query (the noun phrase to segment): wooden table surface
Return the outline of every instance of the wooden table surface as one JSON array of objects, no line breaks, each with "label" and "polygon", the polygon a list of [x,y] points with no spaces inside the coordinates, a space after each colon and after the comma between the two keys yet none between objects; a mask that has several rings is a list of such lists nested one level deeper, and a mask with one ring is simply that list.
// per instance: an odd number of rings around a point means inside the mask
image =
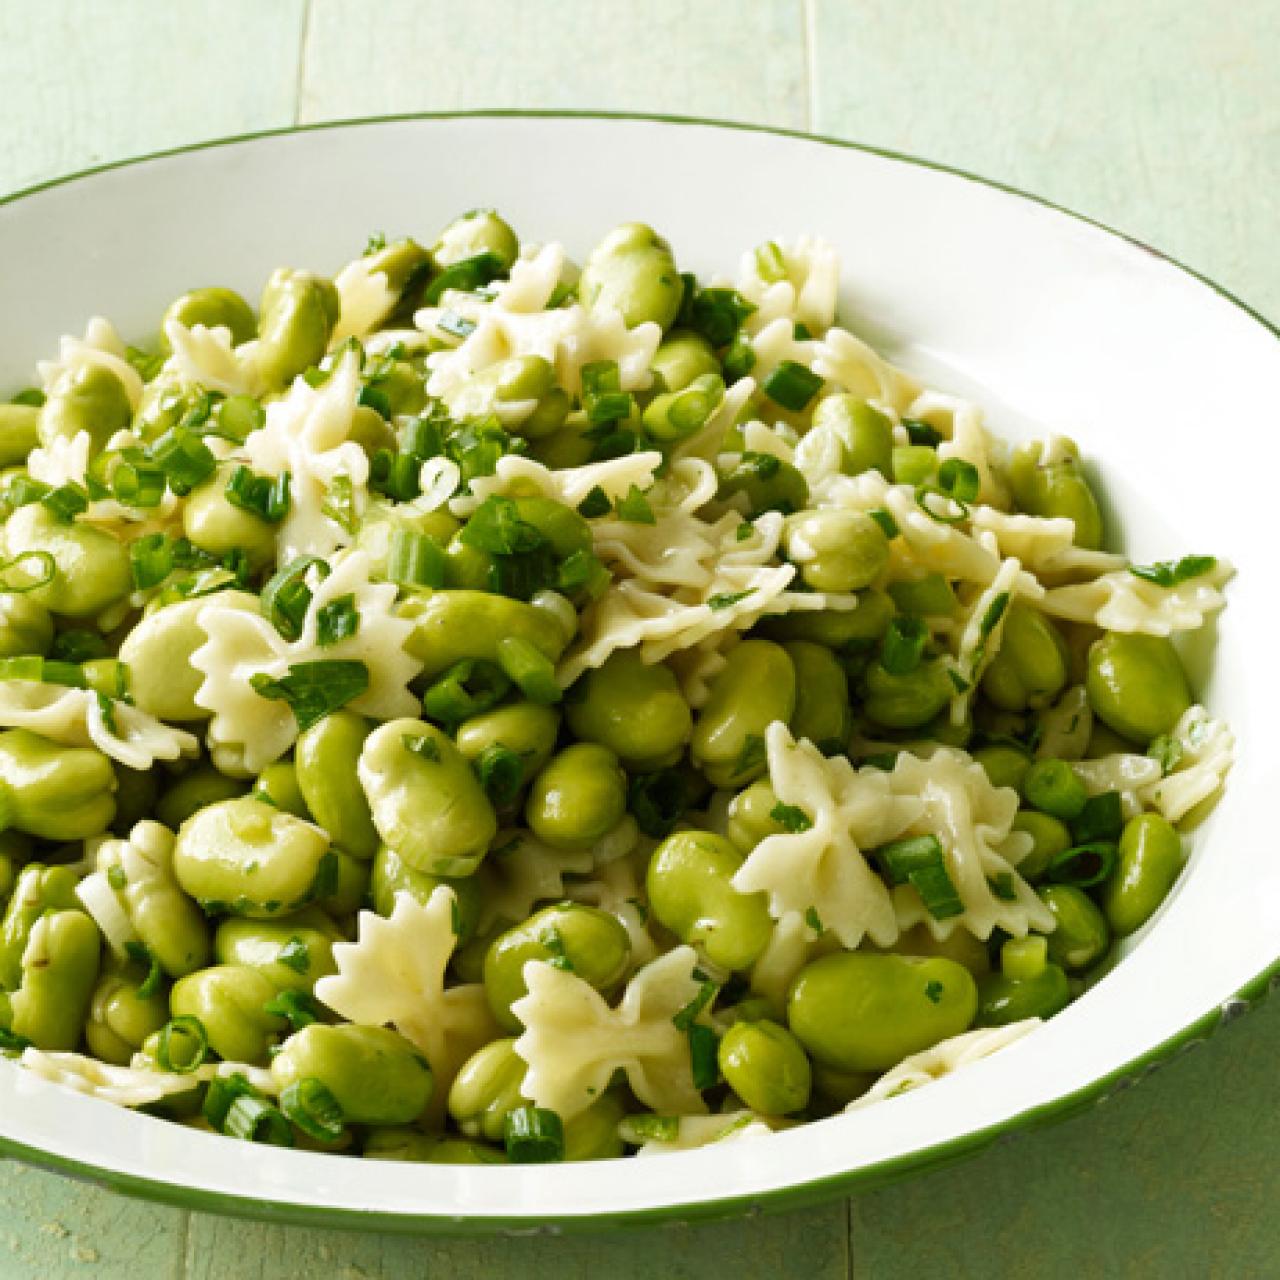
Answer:
[{"label": "wooden table surface", "polygon": [[[356,115],[490,106],[611,108],[731,118],[809,129],[918,154],[1023,187],[1147,240],[1221,283],[1265,314],[1280,318],[1280,258],[1273,246],[1280,201],[1280,5],[1274,0],[965,0],[451,0],[0,0],[0,192],[108,160],[222,135]],[[1047,1130],[1014,1138],[961,1165],[844,1203],[750,1221],[566,1240],[414,1240],[265,1226],[150,1205],[35,1170],[0,1162],[0,1278],[280,1280],[287,1278],[689,1276],[917,1277],[922,1275],[1239,1277],[1280,1275],[1280,1229],[1273,1220],[1280,1185],[1279,1006],[1272,1002],[1105,1106]]]}]

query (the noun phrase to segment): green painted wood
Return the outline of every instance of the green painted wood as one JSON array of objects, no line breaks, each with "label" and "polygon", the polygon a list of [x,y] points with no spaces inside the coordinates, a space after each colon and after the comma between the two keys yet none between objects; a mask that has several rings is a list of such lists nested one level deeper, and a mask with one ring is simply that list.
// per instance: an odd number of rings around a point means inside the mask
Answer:
[{"label": "green painted wood", "polygon": [[383,0],[373,9],[360,0],[311,0],[300,111],[304,121],[419,110],[489,106],[596,107],[728,117],[798,127],[806,125],[806,93],[802,11],[798,0],[716,0],[712,3],[663,0],[521,0]]},{"label": "green painted wood", "polygon": [[6,0],[0,7],[0,189],[11,190],[52,176],[107,161],[208,138],[289,124],[294,119],[305,0],[184,0],[180,5],[161,0]]},{"label": "green painted wood", "polygon": [[1091,0],[1029,4],[1016,0],[920,0],[908,5],[896,0],[811,0],[813,129],[924,156],[1018,185],[1142,238],[1204,272],[1272,316],[1280,314],[1280,257],[1273,252],[1273,230],[1280,212],[1280,95],[1275,88],[1275,53],[1280,44],[1280,6],[1265,0],[1210,5],[1189,0]]}]

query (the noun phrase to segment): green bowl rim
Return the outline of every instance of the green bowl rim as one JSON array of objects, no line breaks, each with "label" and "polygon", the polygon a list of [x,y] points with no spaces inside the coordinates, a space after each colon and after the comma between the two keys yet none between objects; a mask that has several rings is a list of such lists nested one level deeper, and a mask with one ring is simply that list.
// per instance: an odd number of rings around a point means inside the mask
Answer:
[{"label": "green bowl rim", "polygon": [[[393,1233],[453,1235],[487,1233],[520,1236],[594,1232],[659,1223],[684,1223],[794,1210],[857,1192],[864,1192],[964,1159],[1003,1139],[1053,1123],[1110,1099],[1183,1051],[1206,1041],[1218,1028],[1256,1006],[1280,981],[1279,957],[1238,992],[1159,1045],[1078,1090],[972,1133],[876,1164],[756,1194],[629,1211],[552,1218],[424,1215],[301,1204],[203,1190],[132,1175],[49,1153],[0,1134],[0,1155],[126,1194],[182,1208],[286,1224]],[[488,108],[467,110],[410,112],[293,125],[232,135],[147,153],[90,167],[0,196],[0,208],[48,190],[108,172],[166,158],[258,140],[326,130],[402,122],[508,118],[623,121],[704,127],[776,136],[861,152],[962,178],[1049,209],[1130,244],[1200,282],[1280,339],[1280,329],[1254,308],[1205,275],[1125,232],[1007,183],[946,164],[886,148],[791,128],[692,116],[589,109]]]}]

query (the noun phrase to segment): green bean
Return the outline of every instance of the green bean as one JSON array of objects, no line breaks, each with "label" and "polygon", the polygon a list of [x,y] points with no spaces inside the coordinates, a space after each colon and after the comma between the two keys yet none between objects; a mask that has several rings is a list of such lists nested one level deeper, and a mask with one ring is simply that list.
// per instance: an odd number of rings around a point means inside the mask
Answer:
[{"label": "green bean", "polygon": [[325,829],[336,846],[356,858],[369,859],[377,852],[379,841],[367,800],[357,774],[359,758],[372,728],[371,722],[353,712],[339,709],[300,734],[295,750],[295,767],[297,784],[307,808],[318,824]]},{"label": "green bean", "polygon": [[732,971],[747,970],[759,957],[772,938],[773,928],[765,893],[740,893],[731,883],[744,858],[728,839],[704,831],[683,831],[668,836],[654,851],[646,877],[646,889],[652,914],[683,942],[696,947],[716,967]]},{"label": "green bean", "polygon": [[476,590],[447,590],[412,599],[402,606],[402,611],[416,626],[404,648],[423,664],[426,678],[438,675],[461,660],[469,658],[497,663],[499,642],[510,635],[525,640],[554,663],[568,643],[559,624],[545,612],[522,601]]},{"label": "green bean", "polygon": [[1090,706],[1106,725],[1126,739],[1143,744],[1158,736],[1170,732],[1192,702],[1186,676],[1175,648],[1167,638],[1138,634],[1106,633],[1089,648],[1086,688]]},{"label": "green bean", "polygon": [[406,893],[425,906],[438,886],[446,886],[453,891],[455,902],[454,926],[459,946],[465,945],[475,934],[483,903],[483,887],[478,876],[452,877],[437,876],[417,871],[386,846],[380,846],[371,865],[370,894],[374,911],[380,915],[389,916],[394,908],[396,895]]},{"label": "green bean", "polygon": [[269,386],[280,390],[308,368],[317,365],[323,357],[340,314],[340,298],[331,281],[307,272],[281,268],[273,273],[264,289],[260,303],[258,368]]},{"label": "green bean", "polygon": [[799,1041],[785,1028],[770,1020],[762,1019],[758,1021],[739,1022],[732,1026],[721,1039],[718,1050],[718,1064],[725,1081],[743,1102],[754,1111],[768,1115],[784,1115],[803,1110],[808,1104],[812,1081],[810,1063]]},{"label": "green bean", "polygon": [[432,1069],[417,1048],[398,1033],[387,1028],[346,1024],[335,1026],[314,1023],[296,1032],[287,1039],[271,1062],[271,1075],[281,1090],[307,1079],[316,1079],[328,1089],[341,1108],[344,1120],[349,1124],[394,1125],[411,1123],[425,1110],[433,1089]]},{"label": "green bean", "polygon": [[1009,466],[1009,480],[1017,506],[1029,514],[1046,518],[1065,517],[1073,520],[1075,527],[1073,542],[1080,547],[1092,550],[1101,549],[1104,539],[1102,517],[1097,501],[1083,473],[1075,445],[1068,442],[1062,458],[1046,464],[1042,463],[1043,446],[1039,442],[1026,445],[1016,450]]},{"label": "green bean", "polygon": [[951,960],[847,952],[825,956],[808,964],[795,979],[788,999],[787,1018],[790,1030],[814,1060],[843,1071],[885,1071],[911,1055],[968,1029],[977,1008],[977,988],[968,970]]},{"label": "green bean", "polygon": [[1068,678],[1068,655],[1065,642],[1055,625],[1034,607],[1015,600],[1007,609],[999,650],[988,666],[982,680],[982,691],[996,706],[1009,711],[1022,711],[1029,707],[1040,708],[1052,702],[1065,686]]},{"label": "green bean", "polygon": [[470,875],[481,862],[497,830],[497,816],[469,764],[451,740],[436,727],[421,721],[402,719],[381,725],[370,734],[360,755],[358,773],[379,837],[414,870],[445,876]]},{"label": "green bean", "polygon": [[100,956],[100,935],[91,917],[78,910],[54,910],[34,922],[22,959],[20,984],[8,999],[8,1014],[0,1006],[0,1023],[7,1022],[7,1029],[44,1051],[73,1050],[79,1043],[97,979]]},{"label": "green bean", "polygon": [[91,998],[87,1022],[84,1029],[87,1046],[94,1057],[119,1065],[128,1065],[135,1053],[141,1049],[147,1038],[160,1030],[169,1019],[168,992],[160,984],[145,997],[140,989],[147,975],[139,966],[129,965],[123,968],[105,971],[99,979]]},{"label": "green bean", "polygon": [[226,912],[260,919],[287,914],[331,890],[336,869],[327,836],[316,827],[251,796],[221,801],[202,809],[186,820],[179,831],[173,854],[174,870],[181,888],[210,913]]},{"label": "green bean", "polygon": [[722,477],[717,496],[720,501],[728,502],[741,494],[744,498],[748,516],[753,519],[767,511],[778,511],[783,513],[800,512],[806,507],[809,497],[808,485],[802,474],[791,464],[771,454],[746,452],[728,474]]},{"label": "green bean", "polygon": [[198,1018],[207,1035],[210,1048],[220,1057],[228,1061],[262,1064],[288,1027],[287,1019],[267,1011],[266,1005],[278,994],[275,985],[259,970],[240,964],[221,964],[189,974],[176,982],[170,995],[170,1009],[174,1018],[188,1016]]},{"label": "green bean", "polygon": [[690,747],[692,759],[715,787],[742,786],[765,771],[764,732],[774,720],[790,721],[796,705],[796,674],[793,662],[781,645],[765,640],[749,639],[730,651],[724,668],[714,677],[707,700],[696,719]]},{"label": "green bean", "polygon": [[796,671],[796,704],[789,724],[795,739],[809,739],[826,754],[835,754],[845,749],[851,730],[851,716],[848,683],[844,670],[827,647],[807,642],[794,642],[784,646]]},{"label": "green bean", "polygon": [[1081,889],[1068,885],[1049,885],[1039,889],[1039,896],[1055,917],[1056,927],[1048,937],[1048,957],[1068,973],[1080,972],[1088,968],[1107,953],[1111,938],[1106,918],[1091,898]]},{"label": "green bean", "polygon": [[316,907],[308,907],[293,915],[277,920],[261,920],[231,917],[219,922],[214,941],[214,951],[218,964],[245,967],[255,970],[268,980],[276,991],[293,990],[310,992],[319,978],[337,973],[332,946],[343,939],[342,933],[323,911]]},{"label": "green bean", "polygon": [[720,376],[720,365],[708,341],[698,333],[683,329],[672,329],[664,338],[656,350],[651,367],[658,392],[674,393],[681,391],[706,375]]},{"label": "green bean", "polygon": [[508,1112],[528,1103],[521,1091],[527,1069],[526,1063],[514,1052],[515,1038],[500,1038],[481,1048],[464,1063],[450,1089],[447,1104],[449,1114],[466,1137],[497,1142],[502,1141],[504,1123]]},{"label": "green bean", "polygon": [[903,675],[888,672],[879,661],[871,663],[864,674],[865,690],[863,710],[870,719],[883,726],[896,729],[918,728],[937,716],[949,703],[955,691],[946,666],[940,659],[928,659]]},{"label": "green bean", "polygon": [[626,807],[626,778],[615,754],[607,748],[583,741],[559,751],[533,779],[525,809],[525,817],[530,829],[541,839],[564,848],[588,848],[622,821]]},{"label": "green bean", "polygon": [[494,940],[485,956],[483,976],[486,995],[495,1018],[503,1028],[516,1033],[522,1025],[510,1009],[513,1003],[527,994],[523,968],[528,961],[544,961],[560,966],[606,994],[620,982],[630,967],[631,949],[629,934],[615,916],[593,907],[568,902],[542,909]]},{"label": "green bean", "polygon": [[669,246],[652,228],[640,223],[629,223],[615,228],[589,253],[579,281],[579,298],[589,310],[604,308],[620,312],[627,326],[634,327],[644,322],[655,322],[665,330],[673,324],[683,299],[683,285]]},{"label": "green bean", "polygon": [[96,363],[87,363],[66,371],[55,381],[38,413],[37,429],[40,443],[47,449],[61,441],[70,441],[81,432],[87,432],[91,438],[93,453],[100,452],[115,434],[129,426],[133,416],[133,408],[126,387],[112,370]]},{"label": "green bean", "polygon": [[224,327],[230,331],[232,346],[238,346],[252,340],[257,334],[257,321],[252,309],[242,296],[230,289],[219,287],[206,287],[188,291],[176,299],[165,311],[161,324],[160,349],[165,352],[171,350],[165,330],[171,320],[189,329],[198,324],[211,328]]},{"label": "green bean", "polygon": [[24,464],[29,454],[39,442],[38,425],[40,410],[35,406],[11,404],[0,404],[0,468]]},{"label": "green bean", "polygon": [[1120,937],[1128,936],[1145,924],[1168,895],[1182,868],[1183,860],[1181,839],[1176,830],[1162,815],[1145,812],[1129,820],[1121,835],[1118,850],[1118,864],[1115,874],[1103,887],[1101,893],[1103,908],[1113,931]]},{"label": "green bean", "polygon": [[841,470],[847,475],[856,475],[875,469],[887,478],[892,477],[893,429],[889,419],[865,401],[851,395],[840,393],[827,396],[820,400],[813,410],[813,428],[829,430],[839,440],[842,448]]},{"label": "green bean", "polygon": [[51,582],[31,590],[28,597],[54,614],[74,618],[92,618],[128,595],[134,589],[128,551],[111,532],[80,522],[62,524],[39,503],[31,503],[16,510],[5,525],[6,549],[10,558],[40,551],[52,557],[56,570]]},{"label": "green bean", "polygon": [[889,542],[878,523],[866,513],[839,509],[820,509],[800,512],[788,518],[784,531],[784,547],[789,558],[800,565],[801,576],[805,583],[816,590],[830,592],[851,592],[867,588],[880,576],[888,562]]},{"label": "green bean", "polygon": [[156,805],[156,819],[174,831],[198,811],[219,802],[245,796],[249,790],[249,783],[243,780],[227,777],[210,766],[201,766],[177,778],[160,796]]},{"label": "green bean", "polygon": [[645,663],[636,648],[614,652],[601,667],[588,671],[575,688],[566,708],[567,723],[577,739],[598,743],[614,752],[627,768],[645,773],[675,763],[692,732],[692,715],[671,669],[660,663]]},{"label": "green bean", "polygon": [[9,827],[47,840],[64,841],[87,839],[105,832],[115,816],[115,777],[110,760],[95,749],[63,746],[21,728],[0,731],[0,828]]}]

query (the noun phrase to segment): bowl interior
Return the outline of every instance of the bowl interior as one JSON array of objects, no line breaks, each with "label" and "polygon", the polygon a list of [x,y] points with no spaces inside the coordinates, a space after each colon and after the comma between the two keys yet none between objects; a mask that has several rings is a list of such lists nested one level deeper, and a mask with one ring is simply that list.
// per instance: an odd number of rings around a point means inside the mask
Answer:
[{"label": "bowl interior", "polygon": [[1083,999],[1020,1044],[948,1080],[874,1108],[771,1137],[665,1159],[535,1169],[395,1166],[235,1144],[65,1093],[0,1060],[0,1145],[169,1199],[280,1216],[377,1217],[383,1226],[417,1227],[692,1216],[878,1177],[942,1156],[997,1128],[1060,1109],[1204,1022],[1275,961],[1280,930],[1280,866],[1272,848],[1270,805],[1280,774],[1267,732],[1280,718],[1280,690],[1266,678],[1278,609],[1267,580],[1274,539],[1268,501],[1253,498],[1249,477],[1280,473],[1280,436],[1272,429],[1280,350],[1274,333],[1236,304],[1152,252],[1040,204],[956,174],[840,145],[757,131],[630,119],[483,116],[389,121],[279,135],[151,160],[49,188],[0,206],[0,388],[21,386],[63,333],[81,332],[89,315],[106,314],[131,341],[146,340],[168,300],[187,287],[226,283],[254,298],[271,269],[284,263],[331,271],[359,252],[371,231],[426,236],[460,210],[493,204],[530,240],[561,239],[578,258],[613,224],[642,218],[669,236],[683,269],[732,275],[739,253],[765,239],[812,231],[832,241],[843,255],[842,321],[931,383],[981,401],[995,430],[1013,435],[1066,431],[1095,459],[1124,549],[1140,560],[1207,552],[1229,558],[1239,569],[1198,694],[1236,731],[1239,758],[1225,799],[1195,837],[1192,862],[1174,894],[1117,967]]}]

